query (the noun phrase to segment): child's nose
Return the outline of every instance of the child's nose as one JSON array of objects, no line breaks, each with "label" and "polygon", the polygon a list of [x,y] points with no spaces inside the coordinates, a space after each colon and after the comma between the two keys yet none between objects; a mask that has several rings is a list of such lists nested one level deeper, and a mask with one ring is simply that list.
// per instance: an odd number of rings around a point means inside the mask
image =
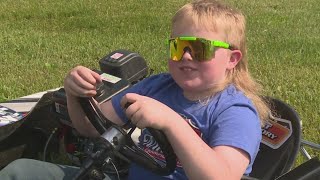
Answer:
[{"label": "child's nose", "polygon": [[185,47],[184,49],[184,53],[182,57],[182,60],[188,60],[192,61],[193,59],[192,60],[191,49],[189,47]]}]

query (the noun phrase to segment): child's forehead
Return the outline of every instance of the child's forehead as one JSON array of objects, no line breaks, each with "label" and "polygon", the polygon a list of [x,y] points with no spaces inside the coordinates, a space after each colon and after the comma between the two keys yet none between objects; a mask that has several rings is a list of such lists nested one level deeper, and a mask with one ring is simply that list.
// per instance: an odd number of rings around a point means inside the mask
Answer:
[{"label": "child's forehead", "polygon": [[216,28],[211,28],[203,26],[201,26],[195,23],[188,21],[182,21],[175,24],[174,24],[172,28],[171,37],[188,36],[200,37],[202,38],[214,40],[219,40],[223,41],[225,38],[225,34],[221,31],[214,29]]}]

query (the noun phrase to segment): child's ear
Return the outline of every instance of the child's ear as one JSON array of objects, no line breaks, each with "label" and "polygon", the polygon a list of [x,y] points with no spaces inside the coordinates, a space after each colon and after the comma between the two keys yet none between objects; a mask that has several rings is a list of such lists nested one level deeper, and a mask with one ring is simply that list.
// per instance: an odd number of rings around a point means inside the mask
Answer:
[{"label": "child's ear", "polygon": [[242,54],[240,50],[232,50],[230,57],[230,58],[227,68],[229,70],[233,69],[238,63],[242,58]]}]

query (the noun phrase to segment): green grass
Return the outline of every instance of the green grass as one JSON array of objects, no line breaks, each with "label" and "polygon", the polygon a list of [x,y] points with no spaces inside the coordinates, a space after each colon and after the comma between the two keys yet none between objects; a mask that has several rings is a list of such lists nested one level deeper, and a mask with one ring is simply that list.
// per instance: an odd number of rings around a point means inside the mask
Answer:
[{"label": "green grass", "polygon": [[[146,0],[124,0],[120,1],[112,0],[103,1],[95,0],[52,1],[20,0],[13,1],[1,0],[0,5],[0,102],[41,91],[61,86],[66,73],[73,67],[80,64],[92,68],[98,68],[98,60],[111,51],[118,49],[128,49],[140,53],[147,61],[149,66],[154,69],[156,73],[166,71],[166,50],[164,41],[169,35],[170,20],[173,14],[187,0],[170,0],[166,1]],[[254,0],[230,0],[229,2],[240,8],[246,14],[248,22],[248,41],[250,68],[252,75],[260,81],[265,87],[265,94],[281,99],[295,108],[303,121],[303,135],[305,139],[320,143],[320,98],[319,94],[320,86],[320,53],[319,49],[320,45],[320,8],[318,0]]]}]

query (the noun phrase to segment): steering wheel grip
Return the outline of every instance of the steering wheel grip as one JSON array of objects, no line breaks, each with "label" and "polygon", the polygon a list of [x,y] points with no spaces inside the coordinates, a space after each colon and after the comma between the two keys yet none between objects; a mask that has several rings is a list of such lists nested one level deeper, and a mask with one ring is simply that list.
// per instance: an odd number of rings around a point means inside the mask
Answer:
[{"label": "steering wheel grip", "polygon": [[[159,130],[151,128],[147,128],[148,130],[158,143],[165,157],[166,163],[166,167],[161,169],[160,168],[158,172],[155,173],[166,175],[173,173],[174,169],[175,171],[177,161],[176,154],[175,154],[173,149],[167,138],[163,132]],[[156,171],[157,171],[157,169],[153,170]]]},{"label": "steering wheel grip", "polygon": [[[142,149],[137,146],[133,141],[130,135],[123,131],[122,132],[126,139],[126,144],[118,151],[123,155],[131,161],[159,175],[164,176],[173,173],[176,167],[177,159],[172,147],[169,142],[167,138],[163,132],[159,130],[151,128],[146,128],[150,133],[158,144],[165,158],[166,162],[164,163],[160,163]],[[118,130],[120,127],[109,120],[105,117],[97,106],[92,99],[84,98],[79,98],[80,105],[90,121],[100,134],[102,134],[111,126],[116,126]]]},{"label": "steering wheel grip", "polygon": [[121,154],[123,154],[129,159],[142,167],[143,167],[159,175],[164,176],[173,173],[176,167],[176,163],[177,161],[176,156],[170,144],[165,135],[162,131],[151,128],[147,128],[147,129],[154,138],[158,144],[165,158],[165,163],[160,163],[142,149],[137,146],[132,140],[131,138],[127,139],[127,142],[125,146],[120,150]]}]

